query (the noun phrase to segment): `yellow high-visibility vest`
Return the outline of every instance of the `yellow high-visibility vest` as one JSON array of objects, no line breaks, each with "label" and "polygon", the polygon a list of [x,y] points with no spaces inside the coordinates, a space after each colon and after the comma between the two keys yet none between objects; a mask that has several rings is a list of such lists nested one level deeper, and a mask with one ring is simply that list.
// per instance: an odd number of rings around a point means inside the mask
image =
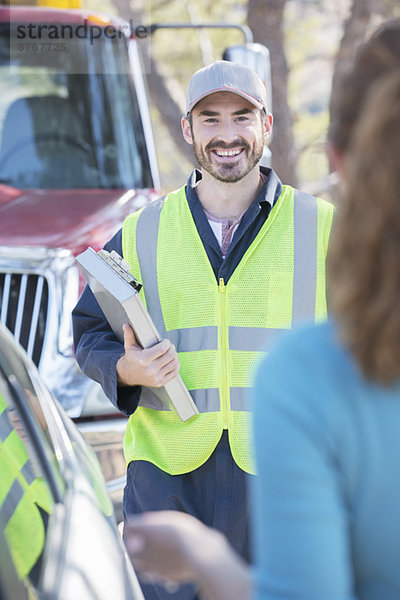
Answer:
[{"label": "yellow high-visibility vest", "polygon": [[7,407],[4,400],[0,395],[0,508],[1,522],[19,578],[23,578],[27,575],[38,559],[44,547],[45,539],[45,528],[39,508],[50,514],[52,506],[52,499],[46,483],[34,473],[33,469],[24,445],[18,434],[9,421]]},{"label": "yellow high-visibility vest", "polygon": [[133,460],[147,460],[170,474],[188,473],[203,464],[213,452],[224,429],[228,429],[231,451],[236,464],[246,472],[254,472],[253,447],[250,426],[250,390],[255,364],[276,337],[304,319],[322,319],[326,317],[325,274],[325,261],[334,207],[324,200],[314,198],[283,185],[283,191],[262,227],[227,283],[217,282],[189,208],[184,188],[169,194],[128,217],[124,222],[122,235],[123,255],[131,267],[132,274],[143,283],[142,297],[162,337],[168,338],[175,344],[181,365],[180,373],[201,414],[183,423],[174,412],[167,409],[148,388],[142,388],[139,406],[129,419],[124,439],[124,450],[127,464]]}]

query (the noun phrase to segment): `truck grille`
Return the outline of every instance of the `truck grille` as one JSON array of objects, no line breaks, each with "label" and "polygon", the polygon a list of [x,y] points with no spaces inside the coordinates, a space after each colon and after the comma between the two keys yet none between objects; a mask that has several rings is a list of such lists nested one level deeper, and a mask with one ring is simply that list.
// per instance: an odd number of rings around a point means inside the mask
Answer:
[{"label": "truck grille", "polygon": [[39,364],[43,347],[47,321],[49,292],[47,279],[41,275],[24,273],[0,273],[0,320],[13,334],[16,339],[25,349],[35,364]]}]

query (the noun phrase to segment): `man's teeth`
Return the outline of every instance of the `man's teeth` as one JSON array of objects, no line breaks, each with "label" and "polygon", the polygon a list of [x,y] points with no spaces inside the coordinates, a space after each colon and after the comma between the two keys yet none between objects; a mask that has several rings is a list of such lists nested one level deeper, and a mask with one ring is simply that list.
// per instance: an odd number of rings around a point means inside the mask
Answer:
[{"label": "man's teeth", "polygon": [[239,150],[227,150],[225,151],[221,150],[217,150],[215,151],[217,155],[222,157],[229,156],[234,156],[238,155],[241,151],[241,149],[237,149]]}]

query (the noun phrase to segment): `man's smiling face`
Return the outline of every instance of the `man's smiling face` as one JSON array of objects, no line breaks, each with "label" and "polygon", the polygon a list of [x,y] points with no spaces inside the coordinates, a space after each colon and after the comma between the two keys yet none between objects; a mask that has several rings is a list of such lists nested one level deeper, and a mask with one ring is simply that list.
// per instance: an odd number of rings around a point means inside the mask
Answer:
[{"label": "man's smiling face", "polygon": [[223,182],[232,183],[239,181],[258,165],[262,155],[266,136],[271,127],[271,119],[270,115],[265,116],[259,109],[238,94],[226,91],[213,93],[199,101],[191,111],[191,125],[187,117],[182,120],[183,134],[187,142],[193,145],[195,155],[202,168],[216,179]]}]

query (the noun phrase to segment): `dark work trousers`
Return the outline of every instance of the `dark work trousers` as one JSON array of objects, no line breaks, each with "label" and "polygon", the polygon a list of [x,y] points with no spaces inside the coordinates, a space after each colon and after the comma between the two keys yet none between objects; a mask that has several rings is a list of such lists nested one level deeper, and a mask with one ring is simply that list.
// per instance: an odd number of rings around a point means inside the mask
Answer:
[{"label": "dark work trousers", "polygon": [[[218,445],[206,463],[194,471],[181,475],[170,475],[147,461],[133,461],[129,464],[123,503],[125,520],[128,515],[157,510],[178,510],[193,515],[209,526],[217,529],[225,534],[233,547],[246,561],[250,563],[249,524],[249,510],[247,498],[247,488],[249,475],[240,469],[233,460],[228,441],[228,432],[224,431]],[[145,600],[194,600],[198,598],[195,588],[190,585],[182,585],[176,592],[170,593],[163,586],[141,583]]]}]

